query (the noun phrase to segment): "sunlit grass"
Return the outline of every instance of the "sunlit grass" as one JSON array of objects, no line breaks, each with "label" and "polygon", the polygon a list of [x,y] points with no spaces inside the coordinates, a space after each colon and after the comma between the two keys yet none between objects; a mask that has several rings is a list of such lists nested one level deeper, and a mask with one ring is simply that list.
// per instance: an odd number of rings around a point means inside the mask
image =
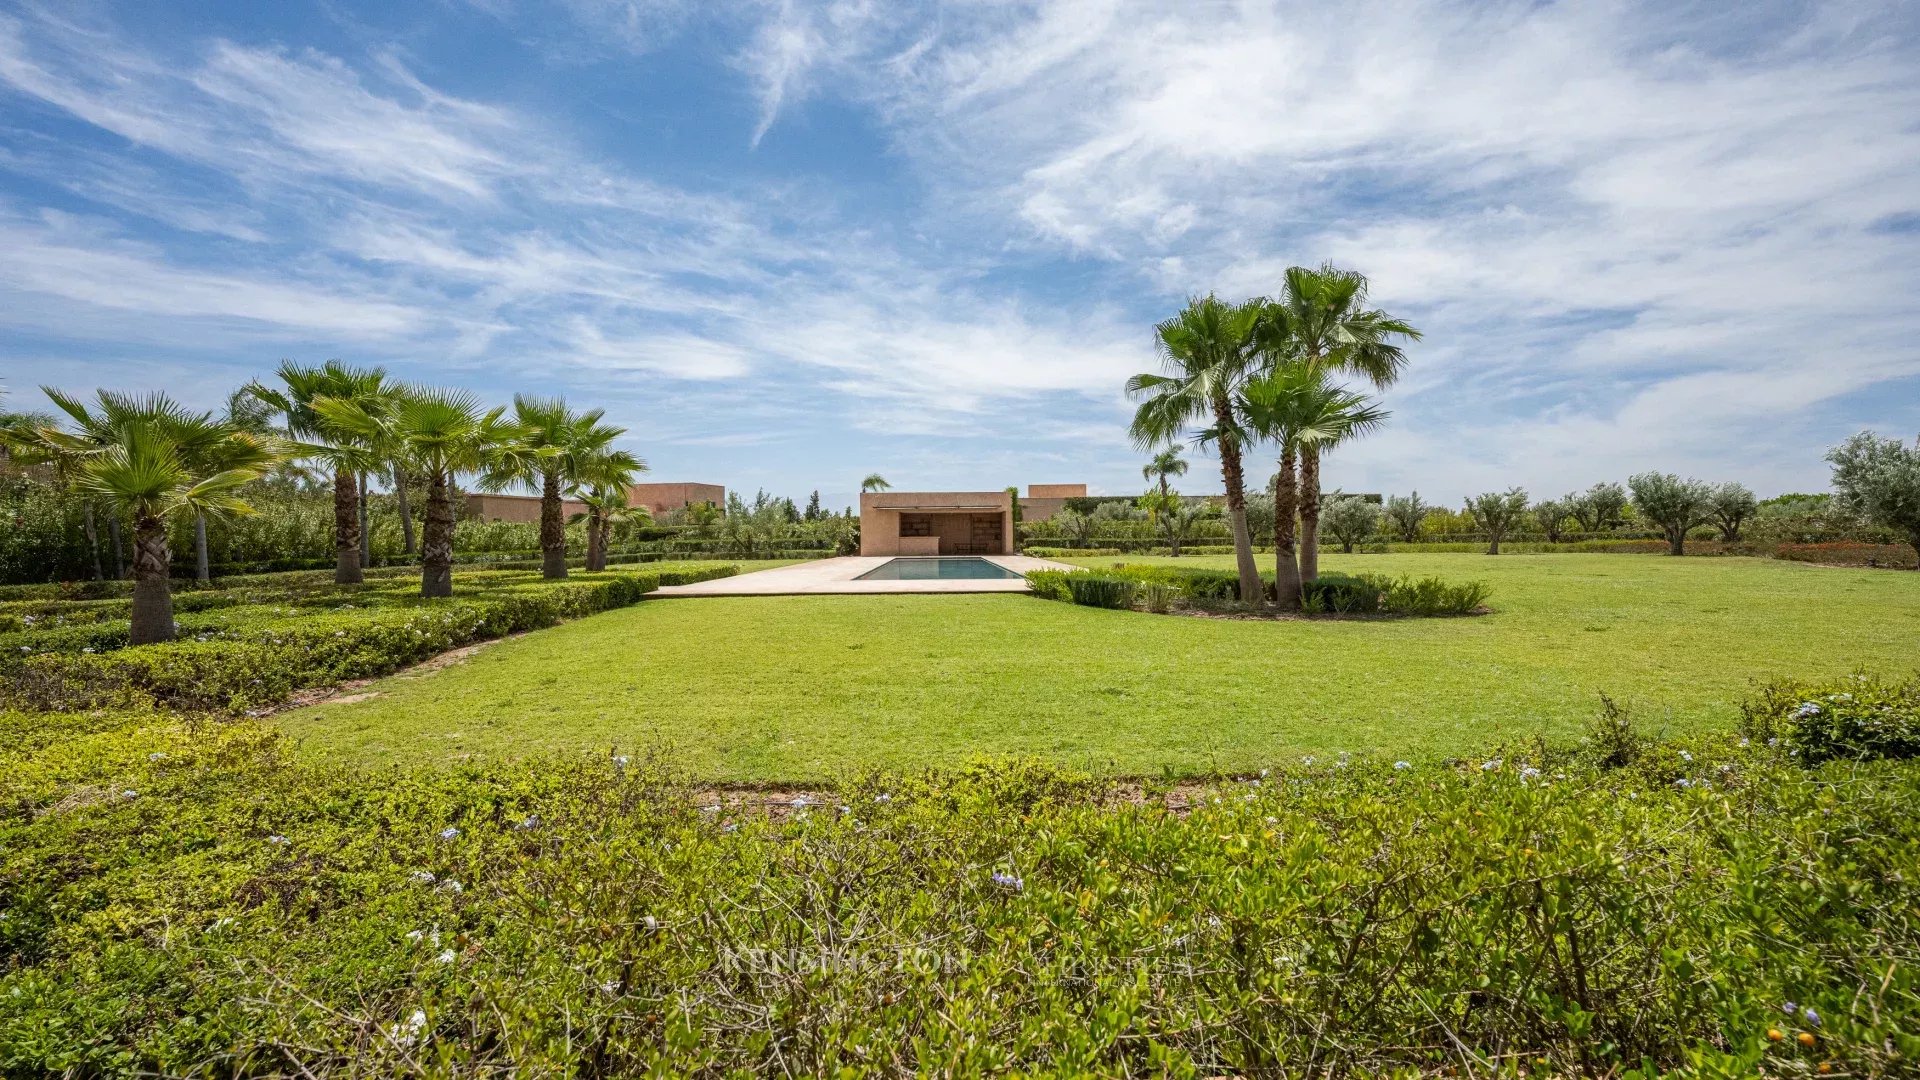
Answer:
[{"label": "sunlit grass", "polygon": [[[366,698],[287,713],[280,721],[308,753],[428,764],[554,749],[606,752],[667,745],[700,775],[729,780],[806,780],[868,765],[911,766],[984,754],[1035,754],[1102,772],[1132,774],[1244,769],[1308,753],[1367,752],[1396,757],[1446,756],[1504,740],[1574,738],[1604,692],[1633,704],[1652,725],[1677,731],[1729,724],[1752,679],[1866,669],[1911,671],[1920,634],[1920,574],[1827,568],[1755,559],[1562,554],[1530,556],[1414,555],[1330,556],[1325,567],[1488,580],[1495,614],[1461,619],[1251,623],[1095,610],[1011,595],[724,597],[651,601],[489,647],[465,662],[429,674],[388,678],[365,689]],[[1231,566],[1229,557],[1179,559],[1182,565]]]}]

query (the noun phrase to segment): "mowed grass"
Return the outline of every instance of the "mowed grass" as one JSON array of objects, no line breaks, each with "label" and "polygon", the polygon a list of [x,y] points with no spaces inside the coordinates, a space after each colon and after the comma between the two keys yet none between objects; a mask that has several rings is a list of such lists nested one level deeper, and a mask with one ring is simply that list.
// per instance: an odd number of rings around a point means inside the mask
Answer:
[{"label": "mowed grass", "polygon": [[[323,703],[278,718],[307,753],[374,762],[445,764],[476,756],[576,752],[640,754],[661,747],[701,776],[722,781],[813,781],[869,766],[911,767],[984,755],[1031,754],[1102,773],[1135,775],[1248,770],[1305,754],[1364,753],[1415,759],[1479,752],[1508,740],[1576,738],[1605,693],[1633,707],[1650,726],[1675,731],[1730,725],[1753,681],[1777,676],[1913,670],[1920,633],[1920,573],[1839,569],[1755,559],[1553,554],[1532,556],[1416,555],[1330,556],[1324,568],[1484,579],[1492,585],[1494,615],[1453,619],[1253,622],[1158,616],[1084,608],[1016,595],[744,597],[656,600],[505,642],[435,672],[382,679],[352,703]],[[1230,566],[1230,558],[1187,558],[1180,564]]]}]

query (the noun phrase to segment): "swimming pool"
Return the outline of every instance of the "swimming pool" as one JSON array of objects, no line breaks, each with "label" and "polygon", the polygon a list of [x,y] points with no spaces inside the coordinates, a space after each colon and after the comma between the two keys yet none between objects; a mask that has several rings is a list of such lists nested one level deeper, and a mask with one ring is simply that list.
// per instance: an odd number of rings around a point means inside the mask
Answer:
[{"label": "swimming pool", "polygon": [[1023,577],[1021,573],[1006,569],[983,558],[973,557],[914,557],[894,559],[860,575],[856,580],[960,580],[1015,579]]}]

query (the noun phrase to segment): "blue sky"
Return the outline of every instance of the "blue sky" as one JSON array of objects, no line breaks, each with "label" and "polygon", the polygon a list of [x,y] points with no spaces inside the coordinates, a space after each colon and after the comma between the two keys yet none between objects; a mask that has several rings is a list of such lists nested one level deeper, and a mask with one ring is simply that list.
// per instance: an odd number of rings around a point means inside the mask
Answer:
[{"label": "blue sky", "polygon": [[[35,404],[34,384],[158,388],[207,406],[285,357],[380,363],[407,379],[463,385],[503,402],[522,389],[605,406],[658,477],[850,501],[858,478],[877,468],[902,488],[969,488],[1083,480],[1106,492],[1140,487],[1122,382],[1155,364],[1150,327],[1195,293],[1268,293],[1287,265],[1332,260],[1370,275],[1377,302],[1425,329],[1386,432],[1331,459],[1329,484],[1444,500],[1517,483],[1542,497],[1649,467],[1748,483],[1763,493],[1824,487],[1823,448],[1864,427],[1911,437],[1920,424],[1920,22],[1912,3],[1360,3],[1336,5],[1080,0],[952,3],[632,0],[113,4],[0,2],[0,372],[19,407]],[[1218,476],[1198,462],[1187,489],[1215,490]]]}]

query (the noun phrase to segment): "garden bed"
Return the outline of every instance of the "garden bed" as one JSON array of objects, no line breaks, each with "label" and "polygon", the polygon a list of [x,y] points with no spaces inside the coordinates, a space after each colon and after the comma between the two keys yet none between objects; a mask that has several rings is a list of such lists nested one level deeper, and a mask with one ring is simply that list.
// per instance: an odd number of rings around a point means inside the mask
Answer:
[{"label": "garden bed", "polygon": [[1200,783],[1104,782],[1026,761],[864,775],[805,790],[716,790],[638,750],[484,764],[453,771],[340,768],[301,762],[260,722],[140,711],[0,716],[0,1075],[543,1073],[576,1075],[873,1074],[1281,1075],[1310,1060],[1314,1075],[1644,1075],[1896,1075],[1920,1061],[1914,908],[1920,872],[1920,771],[1911,762],[1852,759],[1808,769],[1793,755],[1803,728],[1822,736],[1832,724],[1801,701],[1894,700],[1850,684],[1784,690],[1762,718],[1781,745],[1730,733],[1668,743],[1608,715],[1581,747],[1493,747],[1465,761],[1407,763],[1344,755],[1275,762],[1270,770]]}]

